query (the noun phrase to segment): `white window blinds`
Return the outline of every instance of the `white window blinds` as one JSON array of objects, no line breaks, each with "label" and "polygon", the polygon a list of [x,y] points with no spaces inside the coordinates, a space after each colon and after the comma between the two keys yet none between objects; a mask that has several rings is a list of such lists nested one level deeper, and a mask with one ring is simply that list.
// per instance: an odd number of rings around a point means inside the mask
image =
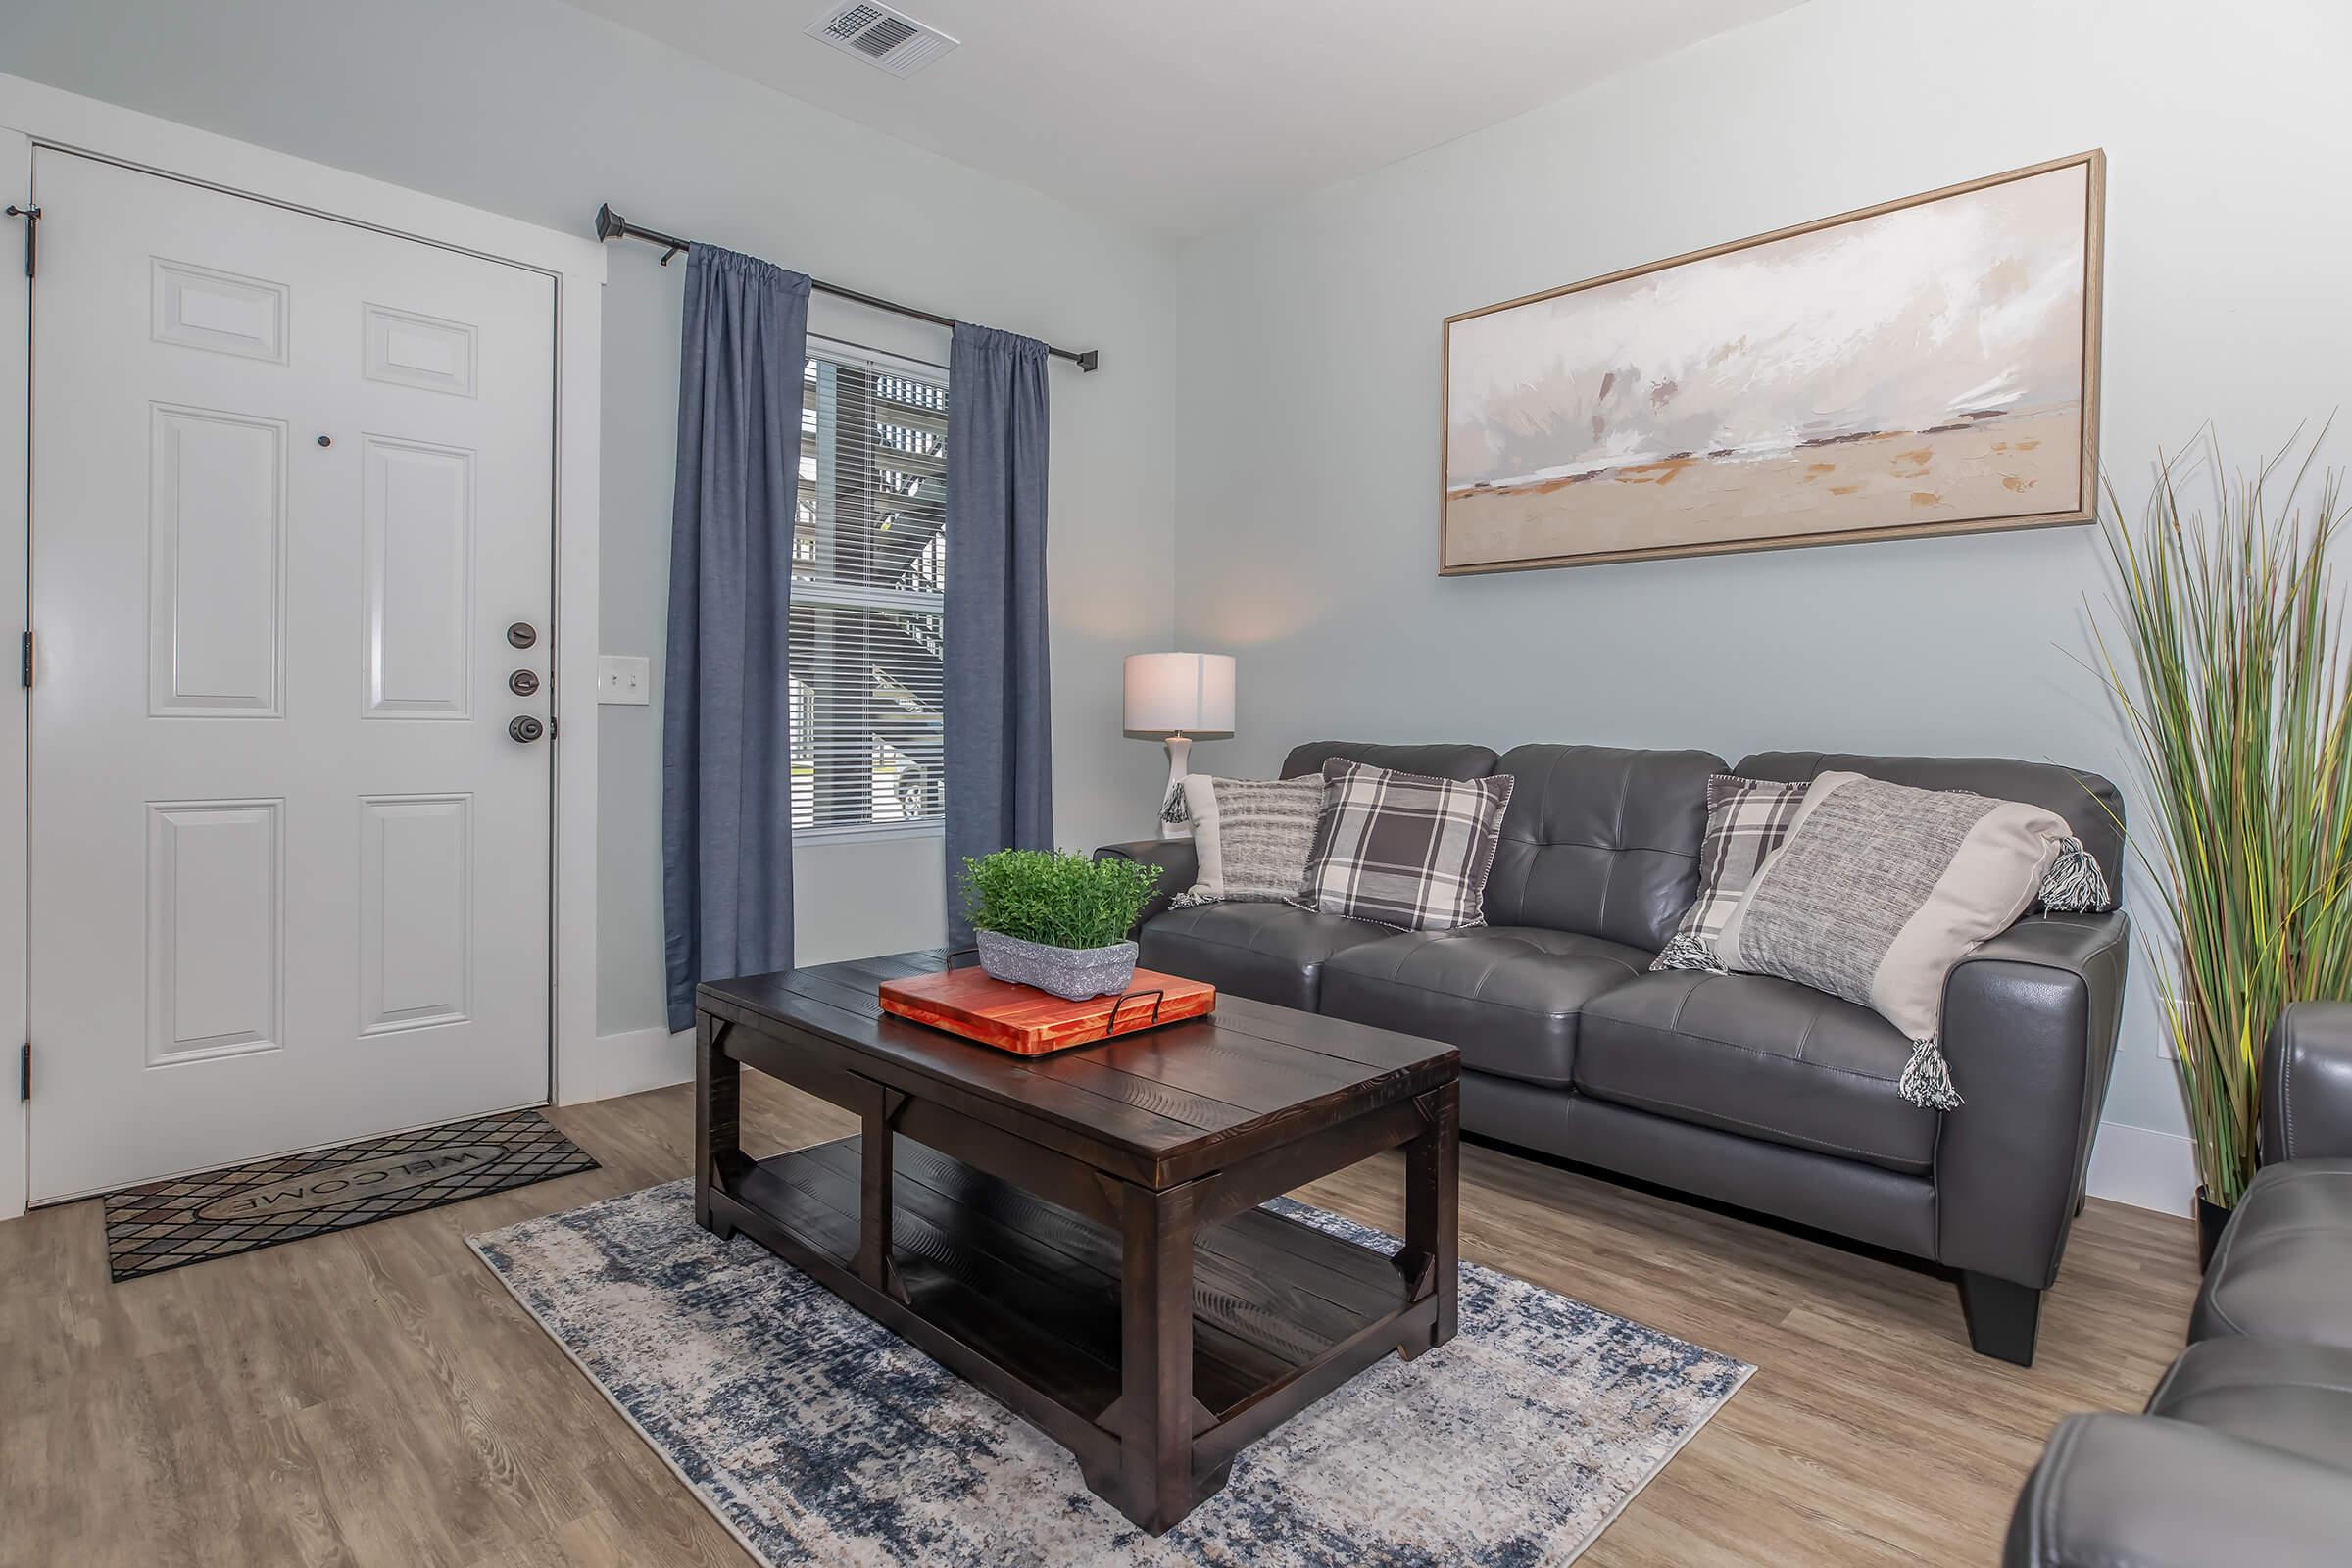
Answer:
[{"label": "white window blinds", "polygon": [[812,346],[806,372],[791,619],[793,822],[803,832],[937,821],[944,811],[941,724],[948,385],[945,372],[828,344]]}]

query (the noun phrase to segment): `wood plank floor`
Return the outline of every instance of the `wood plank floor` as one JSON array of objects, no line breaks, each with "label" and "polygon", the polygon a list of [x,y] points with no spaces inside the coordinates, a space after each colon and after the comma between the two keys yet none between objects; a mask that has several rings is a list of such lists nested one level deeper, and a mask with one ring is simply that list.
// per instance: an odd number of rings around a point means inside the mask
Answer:
[{"label": "wood plank floor", "polygon": [[[96,1202],[47,1209],[0,1227],[0,1562],[13,1566],[383,1564],[391,1568],[745,1563],[739,1547],[464,1247],[463,1236],[687,1173],[692,1104],[683,1086],[553,1113],[604,1170],[115,1287],[107,1282]],[[2194,1284],[2189,1222],[2094,1200],[2077,1227],[2062,1280],[2044,1308],[2039,1364],[2026,1371],[1971,1355],[1949,1285],[1905,1269],[1474,1146],[1463,1151],[1462,1254],[1755,1363],[1761,1370],[1587,1553],[1594,1565],[1993,1563],[2015,1490],[2058,1415],[2084,1407],[2135,1408],[2180,1344]],[[761,1156],[854,1129],[831,1108],[747,1073],[746,1148]],[[1381,1159],[1304,1190],[1306,1199],[1392,1230],[1401,1225],[1401,1163]]]}]

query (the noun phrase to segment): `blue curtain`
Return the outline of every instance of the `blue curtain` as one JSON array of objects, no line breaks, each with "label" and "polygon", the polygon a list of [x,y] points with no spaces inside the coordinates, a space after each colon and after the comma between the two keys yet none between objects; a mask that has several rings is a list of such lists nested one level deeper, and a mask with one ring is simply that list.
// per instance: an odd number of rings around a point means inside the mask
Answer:
[{"label": "blue curtain", "polygon": [[788,968],[793,959],[789,608],[809,278],[751,257],[697,243],[686,262],[663,721],[663,838],[668,1023],[673,1031],[692,1028],[697,983]]},{"label": "blue curtain", "polygon": [[953,332],[947,446],[948,514],[945,605],[944,756],[949,935],[955,947],[971,941],[962,912],[961,860],[1005,848],[1053,848],[1046,543],[1048,438],[1047,345],[1006,332],[959,323]]}]

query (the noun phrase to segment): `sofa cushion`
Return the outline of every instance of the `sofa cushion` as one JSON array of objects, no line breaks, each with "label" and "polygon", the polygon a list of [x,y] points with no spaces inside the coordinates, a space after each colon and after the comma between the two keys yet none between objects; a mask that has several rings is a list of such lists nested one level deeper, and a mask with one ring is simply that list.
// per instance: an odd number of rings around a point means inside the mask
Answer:
[{"label": "sofa cushion", "polygon": [[1496,771],[1497,753],[1485,746],[1454,744],[1404,745],[1339,741],[1312,741],[1296,746],[1288,755],[1280,770],[1283,778],[1321,774],[1326,760],[1336,758],[1392,770],[1461,781],[1483,778]]},{"label": "sofa cushion", "polygon": [[1463,1068],[1562,1088],[1570,1082],[1581,1014],[1593,998],[1642,972],[1650,955],[1616,943],[1547,928],[1493,926],[1452,931],[1403,933],[1337,955],[1325,968],[1321,1010],[1327,1014],[1444,1041],[1460,1050]]},{"label": "sofa cushion", "polygon": [[1540,745],[1514,748],[1494,767],[1516,779],[1488,888],[1486,913],[1493,924],[1551,927],[1641,949],[1646,962],[1662,949],[1697,893],[1699,853],[1705,827],[1708,778],[1725,769],[1721,759],[1704,752],[1631,751],[1612,748]]},{"label": "sofa cushion", "polygon": [[2192,1313],[2188,1337],[2193,1342],[2229,1335],[2272,1336],[2352,1349],[2352,1158],[2299,1160],[2262,1168],[2248,1187],[2217,1248]]},{"label": "sofa cushion", "polygon": [[1900,1031],[1871,1010],[1784,980],[1759,975],[1649,972],[1597,998],[1587,1010],[1576,1059],[1575,1087],[1597,1099],[1912,1174],[1932,1169],[1940,1116],[1902,1100],[1896,1087],[1913,1048]]},{"label": "sofa cushion", "polygon": [[2352,1350],[2273,1338],[2227,1337],[2194,1344],[2177,1360],[2150,1396],[2148,1414],[2194,1423],[2253,1442],[2352,1470]]},{"label": "sofa cushion", "polygon": [[1323,966],[1333,954],[1395,935],[1389,928],[1281,905],[1220,903],[1168,911],[1146,923],[1139,934],[1141,963],[1146,967],[1210,983],[1237,996],[1316,1011]]}]

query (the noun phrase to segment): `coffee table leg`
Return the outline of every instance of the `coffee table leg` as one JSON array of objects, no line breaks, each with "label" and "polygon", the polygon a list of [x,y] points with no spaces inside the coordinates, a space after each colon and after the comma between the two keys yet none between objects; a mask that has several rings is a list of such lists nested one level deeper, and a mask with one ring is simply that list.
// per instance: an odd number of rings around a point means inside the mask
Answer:
[{"label": "coffee table leg", "polygon": [[855,1271],[867,1285],[902,1301],[906,1298],[893,1263],[893,1220],[896,1119],[907,1098],[903,1092],[852,1075],[864,1094],[864,1102],[858,1107],[861,1124],[860,1237]]},{"label": "coffee table leg", "polygon": [[1435,1298],[1435,1320],[1427,1344],[1403,1347],[1407,1358],[1451,1340],[1458,1329],[1458,1201],[1459,1084],[1451,1082],[1417,1099],[1425,1120],[1424,1131],[1406,1146],[1406,1235],[1396,1262],[1411,1280],[1426,1273]]},{"label": "coffee table leg", "polygon": [[734,1235],[733,1225],[713,1217],[709,1197],[717,1180],[718,1160],[740,1152],[740,1062],[718,1050],[718,1024],[710,1013],[698,1013],[695,1044],[696,1085],[695,1218],[698,1224],[723,1240]]},{"label": "coffee table leg", "polygon": [[1132,1186],[1122,1189],[1122,1393],[1109,1423],[1122,1430],[1121,1472],[1113,1500],[1131,1520],[1153,1535],[1162,1534],[1196,1506],[1192,1456],[1196,1404],[1193,1389],[1193,1250],[1196,1226],[1194,1189],[1189,1185],[1158,1193]]}]

